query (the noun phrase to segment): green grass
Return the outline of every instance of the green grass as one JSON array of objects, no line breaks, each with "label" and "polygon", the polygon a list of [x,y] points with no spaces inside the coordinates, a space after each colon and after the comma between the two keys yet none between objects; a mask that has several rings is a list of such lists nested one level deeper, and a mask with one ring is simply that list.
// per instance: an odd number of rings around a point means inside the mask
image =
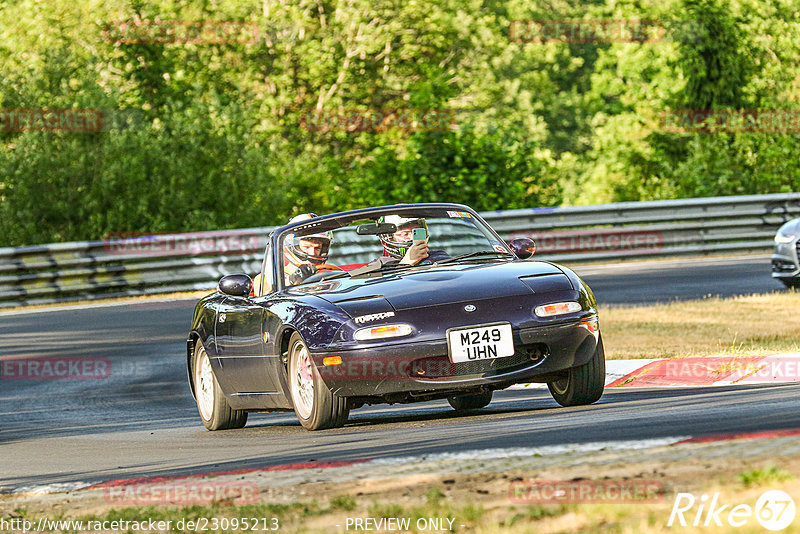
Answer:
[{"label": "green grass", "polygon": [[547,518],[561,516],[570,509],[564,505],[542,505],[536,504],[527,506],[520,512],[516,507],[509,507],[509,516],[502,524],[502,526],[511,527],[522,522],[535,522]]},{"label": "green grass", "polygon": [[330,500],[330,508],[336,510],[353,511],[356,507],[356,503],[355,498],[350,495],[337,495]]},{"label": "green grass", "polygon": [[774,465],[769,465],[759,469],[754,469],[741,473],[738,477],[739,481],[746,487],[761,486],[794,479],[794,475]]}]

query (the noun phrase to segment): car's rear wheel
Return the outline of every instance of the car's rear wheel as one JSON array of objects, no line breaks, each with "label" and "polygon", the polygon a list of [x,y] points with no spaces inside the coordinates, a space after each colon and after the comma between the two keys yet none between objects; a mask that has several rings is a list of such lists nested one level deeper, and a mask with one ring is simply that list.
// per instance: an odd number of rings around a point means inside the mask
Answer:
[{"label": "car's rear wheel", "polygon": [[347,399],[333,394],[323,382],[306,346],[299,334],[294,333],[289,341],[288,364],[288,379],[291,396],[295,412],[302,426],[309,430],[317,430],[342,426],[347,421],[349,414]]},{"label": "car's rear wheel", "polygon": [[219,430],[240,428],[244,427],[247,421],[247,411],[235,410],[230,407],[215,377],[211,366],[209,357],[201,341],[197,340],[193,360],[193,367],[195,394],[199,413],[205,427],[209,430]]},{"label": "car's rear wheel", "polygon": [[785,278],[780,281],[788,288],[800,288],[800,279],[794,279],[796,278],[788,279]]},{"label": "car's rear wheel", "polygon": [[449,404],[456,410],[458,411],[483,408],[491,402],[493,394],[494,393],[490,391],[477,394],[451,397],[447,399]]},{"label": "car's rear wheel", "polygon": [[602,338],[599,338],[596,349],[589,362],[581,366],[569,369],[562,378],[548,383],[548,387],[554,399],[562,406],[573,406],[590,404],[599,400],[603,393],[605,381],[605,359]]}]

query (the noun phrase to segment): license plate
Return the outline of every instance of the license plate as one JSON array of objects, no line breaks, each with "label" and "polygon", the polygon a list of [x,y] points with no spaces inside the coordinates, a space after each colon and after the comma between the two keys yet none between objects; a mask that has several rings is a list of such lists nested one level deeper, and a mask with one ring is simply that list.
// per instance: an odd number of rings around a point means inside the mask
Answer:
[{"label": "license plate", "polygon": [[485,326],[461,328],[448,330],[447,334],[451,363],[458,363],[491,359],[512,356],[514,352],[511,324],[507,323],[501,323]]}]

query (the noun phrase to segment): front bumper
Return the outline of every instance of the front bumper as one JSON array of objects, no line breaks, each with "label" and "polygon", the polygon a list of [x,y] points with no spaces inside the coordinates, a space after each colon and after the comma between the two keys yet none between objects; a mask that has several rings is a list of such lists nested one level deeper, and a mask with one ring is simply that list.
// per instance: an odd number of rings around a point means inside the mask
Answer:
[{"label": "front bumper", "polygon": [[[509,357],[454,364],[449,362],[447,340],[377,346],[354,350],[315,352],[312,356],[322,380],[337,395],[349,397],[381,397],[396,394],[408,394],[422,396],[439,392],[455,392],[480,388],[501,389],[515,383],[547,380],[562,371],[587,363],[595,351],[599,334],[595,317],[558,324],[513,330],[515,354]],[[336,365],[324,365],[323,358],[338,355],[343,363]]]},{"label": "front bumper", "polygon": [[796,239],[788,243],[776,243],[771,260],[773,278],[784,279],[794,278],[800,276],[800,240]]}]

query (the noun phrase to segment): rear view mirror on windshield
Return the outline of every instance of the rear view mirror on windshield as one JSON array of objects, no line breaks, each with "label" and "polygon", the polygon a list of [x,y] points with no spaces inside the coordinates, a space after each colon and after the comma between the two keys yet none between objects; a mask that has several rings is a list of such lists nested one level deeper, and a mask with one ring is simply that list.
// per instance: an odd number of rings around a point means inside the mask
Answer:
[{"label": "rear view mirror on windshield", "polygon": [[362,224],[356,227],[356,233],[359,235],[370,235],[391,234],[397,231],[396,225],[392,223],[365,223],[367,224]]}]

